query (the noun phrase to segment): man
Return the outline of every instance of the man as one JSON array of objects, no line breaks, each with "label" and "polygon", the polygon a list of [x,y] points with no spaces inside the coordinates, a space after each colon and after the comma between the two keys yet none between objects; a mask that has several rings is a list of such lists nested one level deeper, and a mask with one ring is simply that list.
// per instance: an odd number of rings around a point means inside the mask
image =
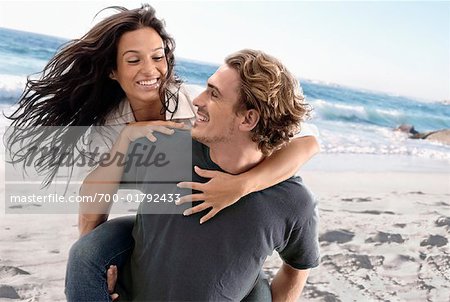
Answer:
[{"label": "man", "polygon": [[[318,217],[316,204],[309,192],[297,176],[268,189],[247,195],[237,203],[217,214],[216,218],[201,226],[198,222],[204,211],[185,217],[178,215],[151,215],[160,206],[173,207],[171,203],[144,202],[140,206],[133,232],[135,247],[130,261],[132,300],[238,301],[246,297],[257,282],[265,259],[275,250],[279,252],[284,262],[270,285],[273,301],[297,301],[305,284],[310,268],[317,266],[319,261],[317,230]],[[223,65],[208,80],[207,89],[193,101],[198,110],[198,116],[192,131],[192,167],[197,166],[208,169],[217,169],[234,174],[242,173],[260,163],[265,157],[288,141],[296,131],[307,110],[295,79],[278,60],[259,51],[243,50],[228,57]],[[169,150],[166,163],[171,161],[171,168],[160,167],[158,171],[137,165],[123,176],[125,182],[136,180],[136,188],[145,193],[157,193],[166,194],[159,184],[167,182],[167,177],[175,178],[184,173],[173,168],[183,164],[183,150],[179,151],[180,142],[162,137],[154,145],[161,150]],[[152,142],[141,139],[134,143],[141,145],[144,156]],[[191,140],[185,134],[177,133],[181,140]],[[206,181],[193,173],[194,182]],[[207,211],[206,207],[199,203],[197,209]]]}]

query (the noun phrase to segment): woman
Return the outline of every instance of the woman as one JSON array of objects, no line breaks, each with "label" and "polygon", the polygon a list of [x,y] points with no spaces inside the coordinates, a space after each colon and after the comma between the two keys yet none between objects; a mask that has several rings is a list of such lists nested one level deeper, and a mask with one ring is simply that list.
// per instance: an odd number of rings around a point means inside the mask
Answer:
[{"label": "woman", "polygon": [[[82,39],[72,41],[56,54],[45,68],[41,80],[30,81],[19,103],[19,108],[11,117],[13,126],[19,129],[39,126],[116,126],[112,131],[108,131],[106,140],[104,129],[91,127],[87,135],[93,146],[108,151],[113,159],[117,153],[125,154],[129,143],[139,137],[146,136],[152,141],[157,140],[151,132],[156,131],[171,135],[171,128],[185,128],[184,124],[192,122],[195,117],[189,94],[174,74],[174,41],[167,33],[162,22],[155,17],[155,11],[148,4],[139,9],[131,10],[115,7],[120,12],[96,24]],[[128,256],[133,245],[131,234],[134,217],[114,219],[105,223],[109,209],[108,204],[96,202],[97,208],[93,209],[91,204],[81,204],[79,220],[80,239],[72,248],[67,271],[66,292],[69,301],[98,300],[110,300],[106,280],[106,273],[111,264],[121,267]],[[315,137],[303,137],[294,140],[256,167],[241,175],[231,175],[215,171],[195,170],[200,176],[212,179],[200,187],[202,207],[211,208],[201,222],[211,219],[216,213],[248,194],[271,186],[289,177],[319,149]],[[80,195],[93,196],[97,193],[113,194],[117,191],[122,171],[118,164],[103,165],[98,160],[96,165],[88,170],[80,190]],[[72,127],[62,133],[53,130],[56,135],[55,142],[60,148],[57,158],[76,149],[86,134]],[[51,182],[59,167],[52,164],[53,158],[43,156],[42,161],[48,170],[47,184]],[[42,131],[37,128],[27,132],[26,136],[21,132],[11,136],[9,147]],[[43,140],[42,135],[34,135],[36,145]],[[16,162],[26,159],[26,155],[16,158]],[[191,214],[201,210],[197,207],[190,210]],[[106,179],[108,184],[97,185]]]}]

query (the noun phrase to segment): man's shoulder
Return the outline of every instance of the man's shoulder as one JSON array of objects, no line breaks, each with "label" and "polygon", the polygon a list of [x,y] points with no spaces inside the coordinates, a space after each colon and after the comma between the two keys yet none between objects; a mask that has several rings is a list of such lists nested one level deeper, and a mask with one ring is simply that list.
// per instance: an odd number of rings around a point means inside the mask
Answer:
[{"label": "man's shoulder", "polygon": [[288,235],[282,243],[276,248],[284,262],[297,269],[309,269],[317,266],[319,261],[318,228],[319,216],[317,204],[313,194],[303,182],[300,177],[293,177],[277,185],[282,189],[286,205],[282,213],[286,215],[284,218],[287,224]]},{"label": "man's shoulder", "polygon": [[293,213],[302,213],[302,216],[309,216],[313,214],[317,206],[317,201],[314,195],[311,191],[305,184],[300,176],[294,176],[276,185],[264,190],[271,195],[276,197],[277,200],[281,201],[286,208]]},{"label": "man's shoulder", "polygon": [[297,175],[295,175],[280,183],[279,185],[282,185],[286,187],[287,192],[293,194],[302,195],[306,197],[312,198],[312,193],[308,187],[304,182],[301,176]]}]

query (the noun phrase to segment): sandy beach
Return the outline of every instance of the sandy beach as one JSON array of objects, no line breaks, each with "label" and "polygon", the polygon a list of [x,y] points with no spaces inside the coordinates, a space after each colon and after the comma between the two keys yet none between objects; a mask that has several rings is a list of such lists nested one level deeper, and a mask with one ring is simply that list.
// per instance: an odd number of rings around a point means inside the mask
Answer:
[{"label": "sandy beach", "polygon": [[301,301],[448,301],[450,296],[450,260],[448,240],[450,231],[450,176],[446,174],[418,173],[344,173],[316,172],[305,176],[317,193],[320,204],[321,226],[319,239],[321,243],[321,265],[311,273]]},{"label": "sandy beach", "polygon": [[[450,234],[450,174],[445,172],[445,167],[438,171],[430,172],[423,168],[404,171],[387,167],[365,171],[361,167],[350,170],[336,169],[332,162],[339,157],[331,155],[319,156],[300,173],[319,201],[320,219],[321,265],[312,271],[300,301],[448,301],[450,296],[450,255],[448,239]],[[64,301],[64,277],[68,250],[77,237],[77,224],[76,215],[52,214],[43,215],[5,214],[3,199],[0,221],[0,301]],[[266,261],[264,270],[272,277],[282,262],[276,253]],[[327,171],[323,166],[323,161],[329,161],[331,169]],[[374,158],[386,164],[386,158],[380,156]],[[371,167],[380,167],[371,161]],[[0,195],[4,198],[4,186]]]}]

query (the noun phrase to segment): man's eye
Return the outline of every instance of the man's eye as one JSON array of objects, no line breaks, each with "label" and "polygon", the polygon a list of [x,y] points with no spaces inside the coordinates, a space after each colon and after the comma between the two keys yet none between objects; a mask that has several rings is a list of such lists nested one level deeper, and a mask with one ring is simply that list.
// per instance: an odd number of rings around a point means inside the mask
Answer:
[{"label": "man's eye", "polygon": [[211,93],[212,97],[217,98],[218,97],[218,93],[214,90],[212,90]]}]

